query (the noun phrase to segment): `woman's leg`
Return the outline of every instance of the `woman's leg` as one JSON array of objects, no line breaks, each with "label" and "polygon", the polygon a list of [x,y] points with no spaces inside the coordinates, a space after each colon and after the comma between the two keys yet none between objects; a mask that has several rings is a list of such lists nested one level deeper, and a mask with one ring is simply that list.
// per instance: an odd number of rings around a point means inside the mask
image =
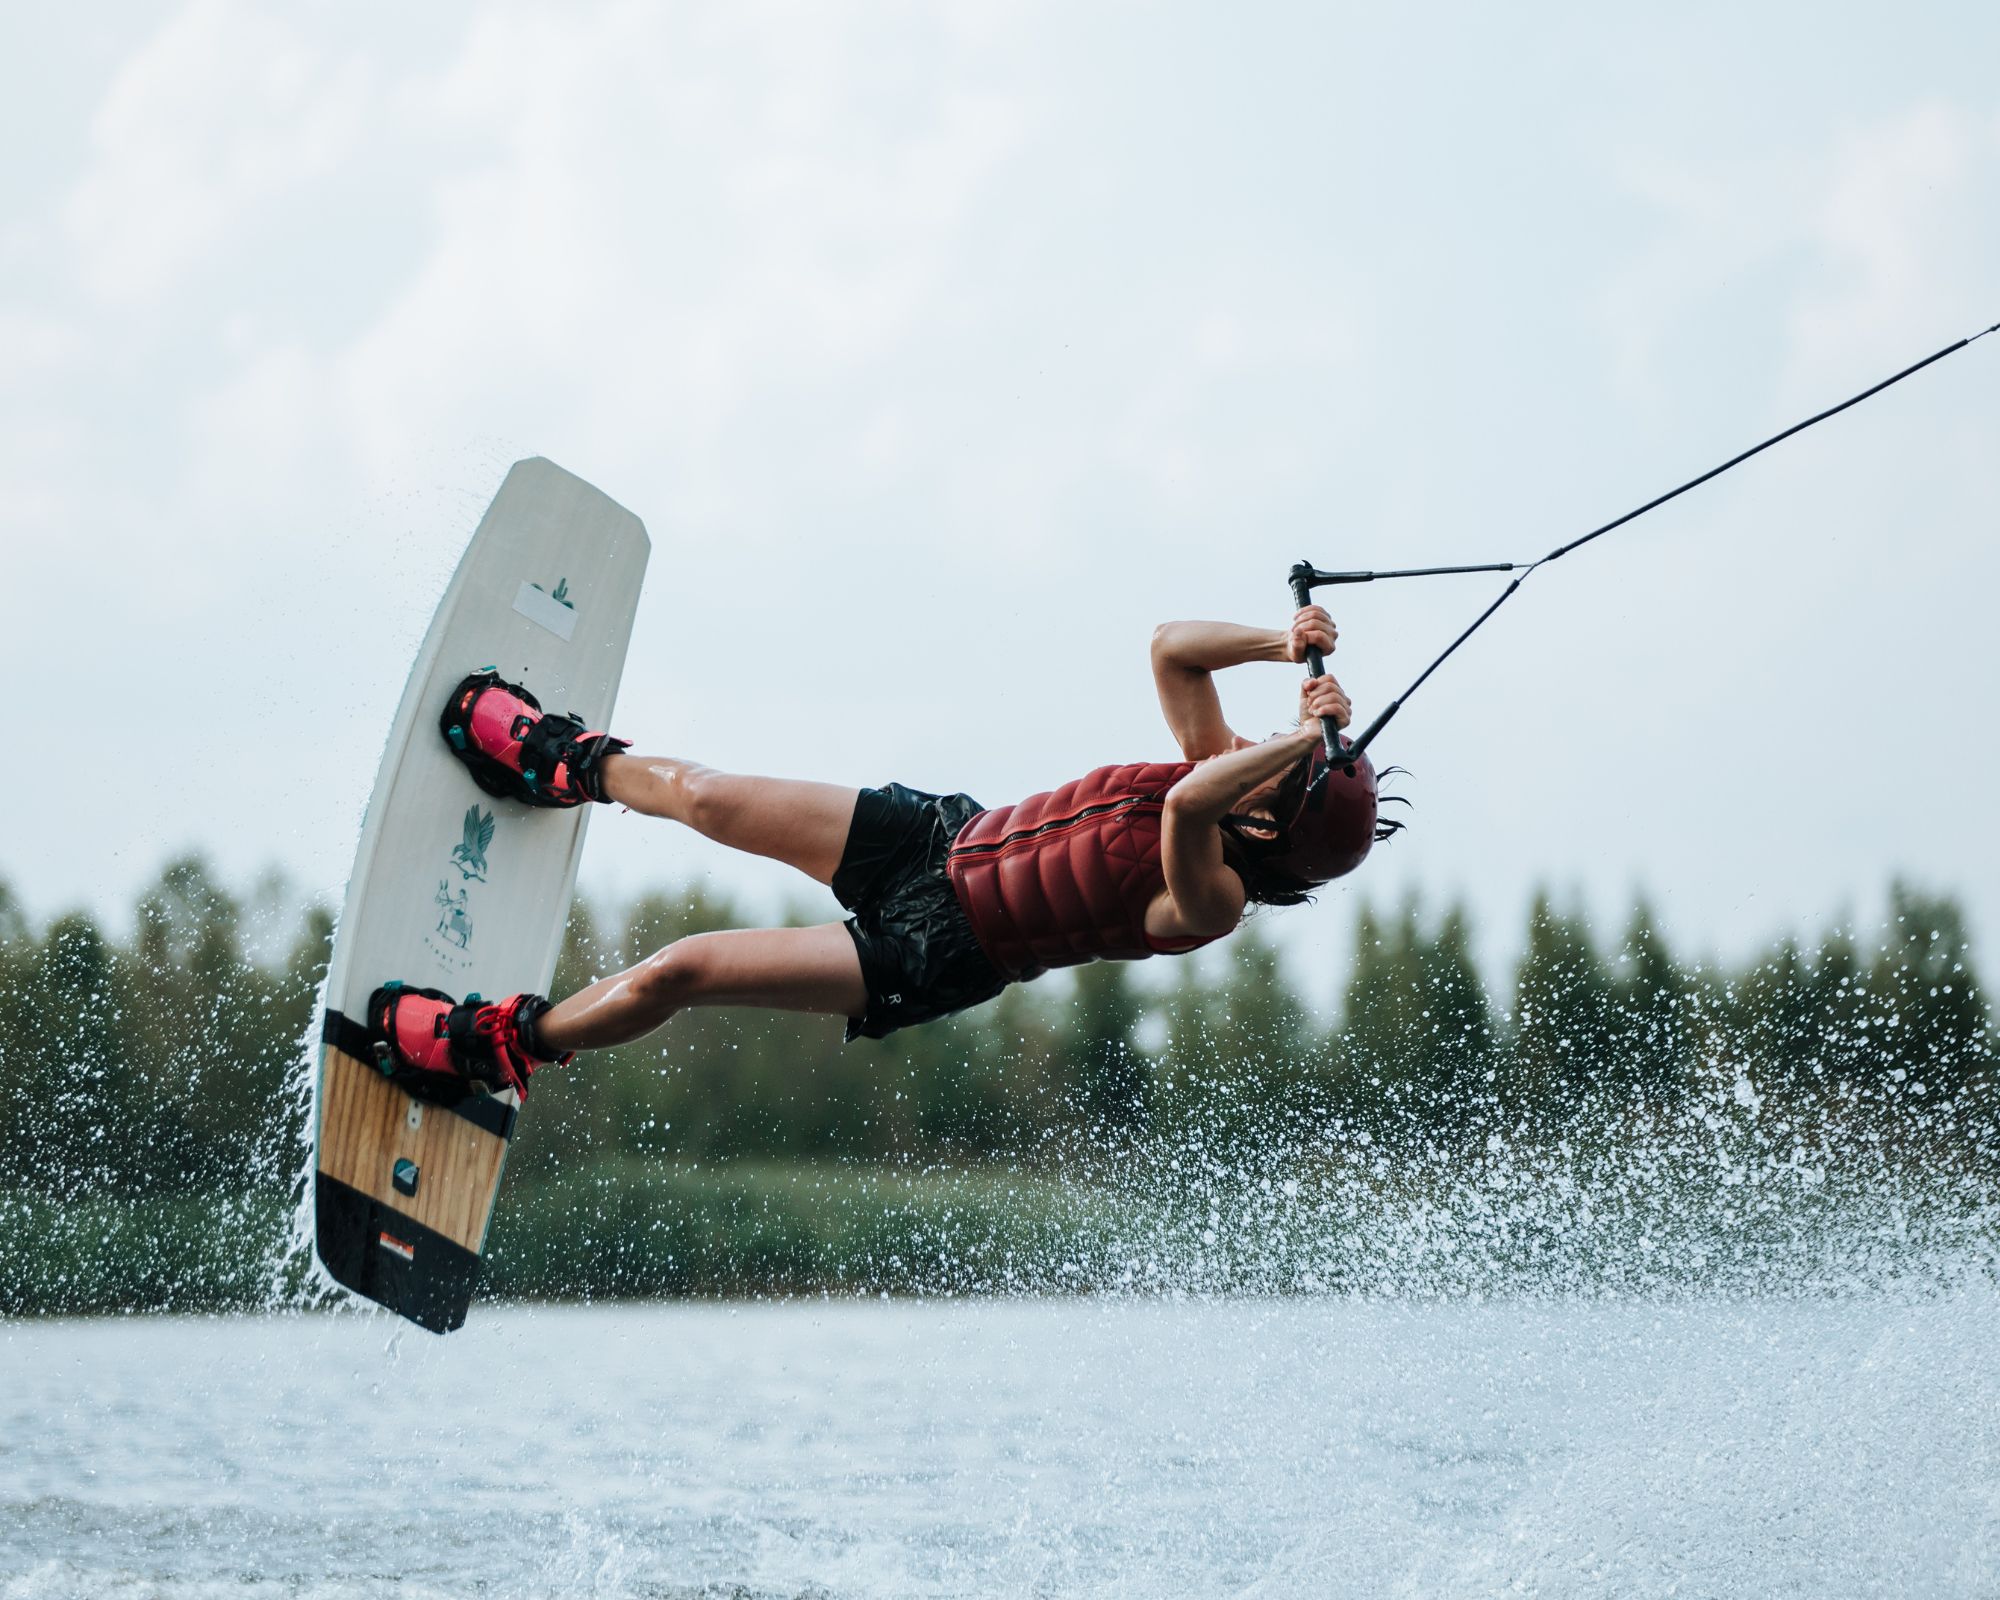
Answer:
[{"label": "woman's leg", "polygon": [[729,774],[678,758],[619,754],[604,757],[601,771],[606,798],[633,811],[677,821],[729,847],[783,861],[825,884],[830,883],[844,851],[859,791],[855,788],[823,783]]},{"label": "woman's leg", "polygon": [[551,1053],[612,1047],[644,1036],[682,1009],[694,1006],[750,1006],[858,1017],[866,1011],[867,997],[857,950],[844,923],[805,928],[726,931],[692,935],[669,945],[624,972],[607,977],[561,1002],[539,1019],[536,1030],[542,1045]]}]

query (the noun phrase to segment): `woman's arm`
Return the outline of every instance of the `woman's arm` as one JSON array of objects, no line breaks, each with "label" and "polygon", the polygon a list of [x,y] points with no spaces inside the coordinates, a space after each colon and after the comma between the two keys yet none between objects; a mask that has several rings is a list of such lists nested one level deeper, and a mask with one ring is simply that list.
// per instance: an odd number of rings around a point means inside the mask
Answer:
[{"label": "woman's arm", "polygon": [[1331,653],[1338,634],[1328,613],[1313,605],[1297,613],[1288,630],[1261,629],[1220,622],[1187,621],[1163,623],[1154,632],[1151,651],[1153,671],[1163,714],[1186,759],[1201,760],[1245,747],[1249,743],[1234,732],[1224,718],[1212,676],[1215,671],[1253,661],[1303,662],[1307,644]]},{"label": "woman's arm", "polygon": [[1312,750],[1321,737],[1319,717],[1330,716],[1343,728],[1351,719],[1351,704],[1331,675],[1309,681],[1301,694],[1301,723],[1293,732],[1204,761],[1169,790],[1163,806],[1162,862],[1167,892],[1146,916],[1147,931],[1161,937],[1209,937],[1231,930],[1240,919],[1247,899],[1242,881],[1225,863],[1220,822],[1257,789],[1275,779]]}]

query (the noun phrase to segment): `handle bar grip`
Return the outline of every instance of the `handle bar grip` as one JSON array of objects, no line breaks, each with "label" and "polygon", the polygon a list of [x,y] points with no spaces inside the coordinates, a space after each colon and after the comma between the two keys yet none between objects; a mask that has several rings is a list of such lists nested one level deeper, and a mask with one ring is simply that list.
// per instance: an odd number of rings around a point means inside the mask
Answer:
[{"label": "handle bar grip", "polygon": [[[1290,568],[1289,581],[1296,609],[1303,609],[1311,604],[1311,584],[1317,570],[1309,563],[1301,561]],[[1320,717],[1325,753],[1330,763],[1342,759],[1338,726],[1331,717]],[[1308,647],[1306,654],[1311,677],[1326,676],[1323,654],[1316,648]]]}]

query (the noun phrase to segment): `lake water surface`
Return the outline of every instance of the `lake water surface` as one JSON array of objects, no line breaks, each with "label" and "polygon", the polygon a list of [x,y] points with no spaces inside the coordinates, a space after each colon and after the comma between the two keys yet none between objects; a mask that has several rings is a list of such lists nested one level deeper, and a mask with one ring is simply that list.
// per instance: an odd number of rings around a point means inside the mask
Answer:
[{"label": "lake water surface", "polygon": [[1969,1290],[1910,1300],[1527,1304],[1071,1300],[713,1304],[583,1308],[475,1307],[470,1326],[444,1340],[357,1315],[0,1323],[0,1596],[1005,1596],[2000,1595],[2000,1299]]}]

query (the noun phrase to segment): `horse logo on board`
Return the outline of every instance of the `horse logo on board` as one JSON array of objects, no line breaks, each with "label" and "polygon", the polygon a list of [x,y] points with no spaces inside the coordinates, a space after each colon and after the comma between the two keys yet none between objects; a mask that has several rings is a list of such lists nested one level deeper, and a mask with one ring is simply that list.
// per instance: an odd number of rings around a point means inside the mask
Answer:
[{"label": "horse logo on board", "polygon": [[442,910],[435,930],[437,934],[459,950],[466,950],[474,927],[468,909],[468,892],[462,885],[454,891],[449,881],[441,879],[434,901]]},{"label": "horse logo on board", "polygon": [[452,850],[451,859],[465,881],[485,882],[487,865],[486,851],[491,845],[496,826],[495,817],[475,803],[465,812],[462,841]]}]

